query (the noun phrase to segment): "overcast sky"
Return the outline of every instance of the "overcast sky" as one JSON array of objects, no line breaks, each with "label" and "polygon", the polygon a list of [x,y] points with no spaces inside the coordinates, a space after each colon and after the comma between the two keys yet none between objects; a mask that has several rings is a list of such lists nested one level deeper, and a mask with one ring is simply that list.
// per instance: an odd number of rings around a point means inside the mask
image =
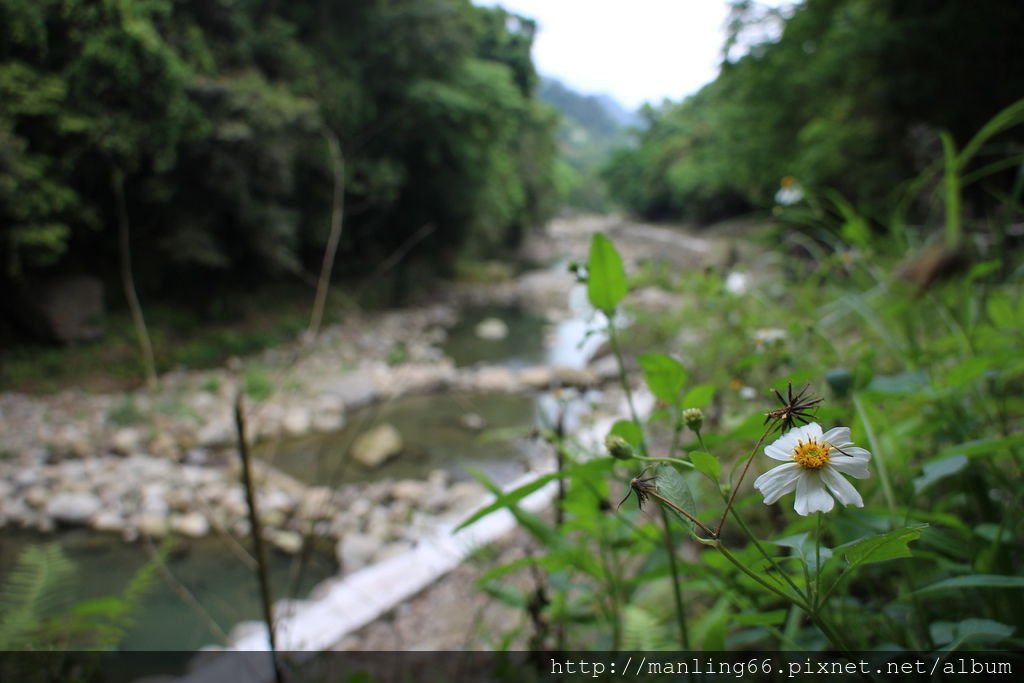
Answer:
[{"label": "overcast sky", "polygon": [[697,90],[716,76],[727,11],[727,0],[472,0],[479,5],[500,5],[512,12],[534,18],[539,24],[533,51],[534,62],[540,73],[557,78],[585,94],[610,94],[628,108],[638,108],[643,102],[659,103],[664,97],[677,100]]}]

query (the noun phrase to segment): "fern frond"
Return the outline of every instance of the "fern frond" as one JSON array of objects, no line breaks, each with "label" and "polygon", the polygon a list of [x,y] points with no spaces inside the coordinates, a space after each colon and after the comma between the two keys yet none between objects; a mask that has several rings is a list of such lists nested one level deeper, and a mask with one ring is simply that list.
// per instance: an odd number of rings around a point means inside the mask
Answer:
[{"label": "fern frond", "polygon": [[635,650],[652,651],[673,649],[673,645],[667,636],[665,627],[655,615],[648,611],[635,605],[627,605],[623,610],[623,637],[622,650]]},{"label": "fern frond", "polygon": [[35,636],[44,625],[47,617],[64,604],[75,576],[75,566],[55,543],[44,546],[30,546],[23,551],[0,592],[0,650],[28,649],[37,644]]}]

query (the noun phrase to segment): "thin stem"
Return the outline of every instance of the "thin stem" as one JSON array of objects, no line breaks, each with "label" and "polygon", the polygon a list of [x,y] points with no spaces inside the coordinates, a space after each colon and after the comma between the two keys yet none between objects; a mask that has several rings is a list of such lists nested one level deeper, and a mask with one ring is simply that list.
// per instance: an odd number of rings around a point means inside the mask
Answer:
[{"label": "thin stem", "polygon": [[660,494],[654,490],[646,490],[646,495],[654,498],[663,504],[671,508],[698,527],[713,540],[717,540],[717,537],[711,529],[698,520],[691,514]]},{"label": "thin stem", "polygon": [[270,652],[276,683],[283,683],[283,675],[277,653],[267,558],[266,557],[251,470],[251,461],[245,431],[243,396],[241,389],[236,396],[234,415],[237,432],[239,452],[242,463],[242,482],[245,490],[255,557],[257,564],[257,572],[264,620],[267,627]]},{"label": "thin stem", "polygon": [[806,601],[800,596],[796,596],[790,595],[778,587],[770,584],[747,567],[741,562],[729,551],[725,547],[720,541],[715,541],[713,544],[725,558],[750,578],[771,592],[784,599],[796,605],[809,614],[811,614],[810,608]]},{"label": "thin stem", "polygon": [[763,547],[756,537],[751,531],[737,509],[733,508],[732,511],[733,516],[748,539],[760,553],[768,562],[775,572],[779,574],[796,594],[800,594],[802,591],[782,569],[775,560]]},{"label": "thin stem", "polygon": [[752,462],[754,456],[764,441],[773,429],[773,425],[771,423],[764,431],[748,456],[742,471],[740,477],[731,491],[727,504],[714,534],[716,538],[720,535],[721,531],[729,512],[732,507],[736,496],[747,473]]},{"label": "thin stem", "polygon": [[668,557],[673,589],[677,620],[683,650],[690,650],[690,643],[685,612],[682,599],[681,584],[676,558],[674,543],[671,532],[668,514],[663,506],[661,512],[664,530],[664,541]]},{"label": "thin stem", "polygon": [[633,421],[637,426],[640,432],[640,450],[645,456],[647,453],[647,448],[642,426],[633,399],[632,393],[626,373],[624,360],[618,340],[617,331],[614,321],[613,316],[608,316],[608,321],[609,341],[614,355],[616,359],[620,383],[624,390],[631,417]]},{"label": "thin stem", "polygon": [[328,144],[333,173],[333,190],[331,220],[328,238],[326,243],[309,326],[309,334],[315,337],[319,332],[322,320],[334,262],[342,230],[344,208],[345,165],[338,138],[331,129],[324,127],[323,133]]},{"label": "thin stem", "polygon": [[693,463],[689,461],[677,458],[669,457],[659,457],[637,456],[633,455],[633,459],[641,462],[658,463],[667,463],[690,469],[694,469],[695,467]]},{"label": "thin stem", "polygon": [[888,471],[885,456],[884,458],[872,424],[859,396],[854,393],[853,402],[858,418],[864,426],[871,452],[874,456],[873,461],[877,466],[884,497],[890,512],[891,519],[895,522],[896,514],[896,504],[891,482]]},{"label": "thin stem", "polygon": [[817,518],[815,540],[816,563],[815,568],[815,580],[813,596],[811,600],[814,609],[817,610],[824,604],[820,600],[821,578],[821,558],[822,514],[819,510],[817,514]]}]

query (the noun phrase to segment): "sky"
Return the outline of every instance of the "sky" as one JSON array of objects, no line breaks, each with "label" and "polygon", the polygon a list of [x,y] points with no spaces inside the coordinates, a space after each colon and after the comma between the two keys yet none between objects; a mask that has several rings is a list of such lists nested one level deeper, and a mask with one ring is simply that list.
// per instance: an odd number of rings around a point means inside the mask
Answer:
[{"label": "sky", "polygon": [[715,78],[725,34],[724,30],[728,9],[726,0],[473,0],[476,5],[499,5],[510,11],[535,19],[539,23],[533,51],[535,65],[542,75],[554,77],[584,94],[610,94],[628,108],[635,109],[645,102],[656,104],[667,98],[679,101]]}]

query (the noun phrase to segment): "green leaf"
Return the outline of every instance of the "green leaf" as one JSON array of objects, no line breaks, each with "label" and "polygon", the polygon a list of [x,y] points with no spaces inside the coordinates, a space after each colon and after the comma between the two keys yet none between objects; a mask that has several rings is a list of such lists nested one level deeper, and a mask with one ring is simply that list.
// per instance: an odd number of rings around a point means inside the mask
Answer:
[{"label": "green leaf", "polygon": [[720,481],[721,467],[719,460],[710,453],[703,451],[692,451],[689,455],[691,461],[693,462],[695,469],[708,477],[717,484]]},{"label": "green leaf", "polygon": [[968,460],[965,456],[958,454],[936,460],[930,461],[923,466],[921,476],[914,479],[913,484],[915,494],[919,494],[934,484],[963,470],[968,465]]},{"label": "green leaf", "polygon": [[917,590],[913,594],[920,594],[968,588],[983,589],[1024,589],[1024,577],[1017,576],[976,574],[946,579],[929,585]]},{"label": "green leaf", "polygon": [[[772,541],[776,545],[790,548],[794,551],[795,555],[812,573],[816,572],[819,552],[815,545],[815,541],[808,532]],[[819,551],[823,566],[833,557],[833,550],[823,545]]]},{"label": "green leaf", "polygon": [[999,454],[1003,449],[1024,444],[1024,432],[1004,437],[995,437],[976,440],[944,448],[940,451],[939,456],[962,455],[968,458]]},{"label": "green leaf", "polygon": [[715,393],[715,386],[712,384],[701,384],[690,389],[685,395],[682,401],[682,408],[704,408],[709,405]]},{"label": "green leaf", "polygon": [[788,614],[787,610],[782,609],[764,612],[743,613],[734,615],[734,619],[737,624],[743,626],[766,626],[782,624],[785,620]]},{"label": "green leaf", "polygon": [[588,263],[588,297],[591,304],[610,317],[628,292],[627,280],[621,258],[611,241],[603,233],[596,233],[592,239]]},{"label": "green leaf", "polygon": [[943,645],[943,650],[955,650],[961,645],[967,643],[979,643],[994,644],[1011,637],[1016,629],[1012,626],[988,619],[971,618],[955,622],[940,621],[932,623],[929,628],[932,639],[937,645]]},{"label": "green leaf", "polygon": [[650,353],[639,356],[638,361],[644,375],[645,380],[652,393],[659,399],[670,404],[675,404],[686,381],[686,373],[681,363],[675,359],[664,354]]},{"label": "green leaf", "polygon": [[917,526],[898,529],[883,534],[867,537],[835,548],[835,554],[844,557],[849,564],[848,571],[851,571],[862,565],[887,561],[900,558],[911,557],[912,553],[908,545],[912,541],[917,540],[927,525],[917,525]]},{"label": "green leaf", "polygon": [[[665,498],[689,514],[695,516],[695,503],[688,484],[682,474],[672,465],[663,463],[658,466],[656,471],[657,475],[656,485],[659,493]],[[676,511],[672,510],[686,526],[687,529],[693,529],[693,522]]]},{"label": "green leaf", "polygon": [[619,420],[611,427],[610,434],[618,436],[622,438],[639,453],[643,439],[642,429],[633,420]]}]

